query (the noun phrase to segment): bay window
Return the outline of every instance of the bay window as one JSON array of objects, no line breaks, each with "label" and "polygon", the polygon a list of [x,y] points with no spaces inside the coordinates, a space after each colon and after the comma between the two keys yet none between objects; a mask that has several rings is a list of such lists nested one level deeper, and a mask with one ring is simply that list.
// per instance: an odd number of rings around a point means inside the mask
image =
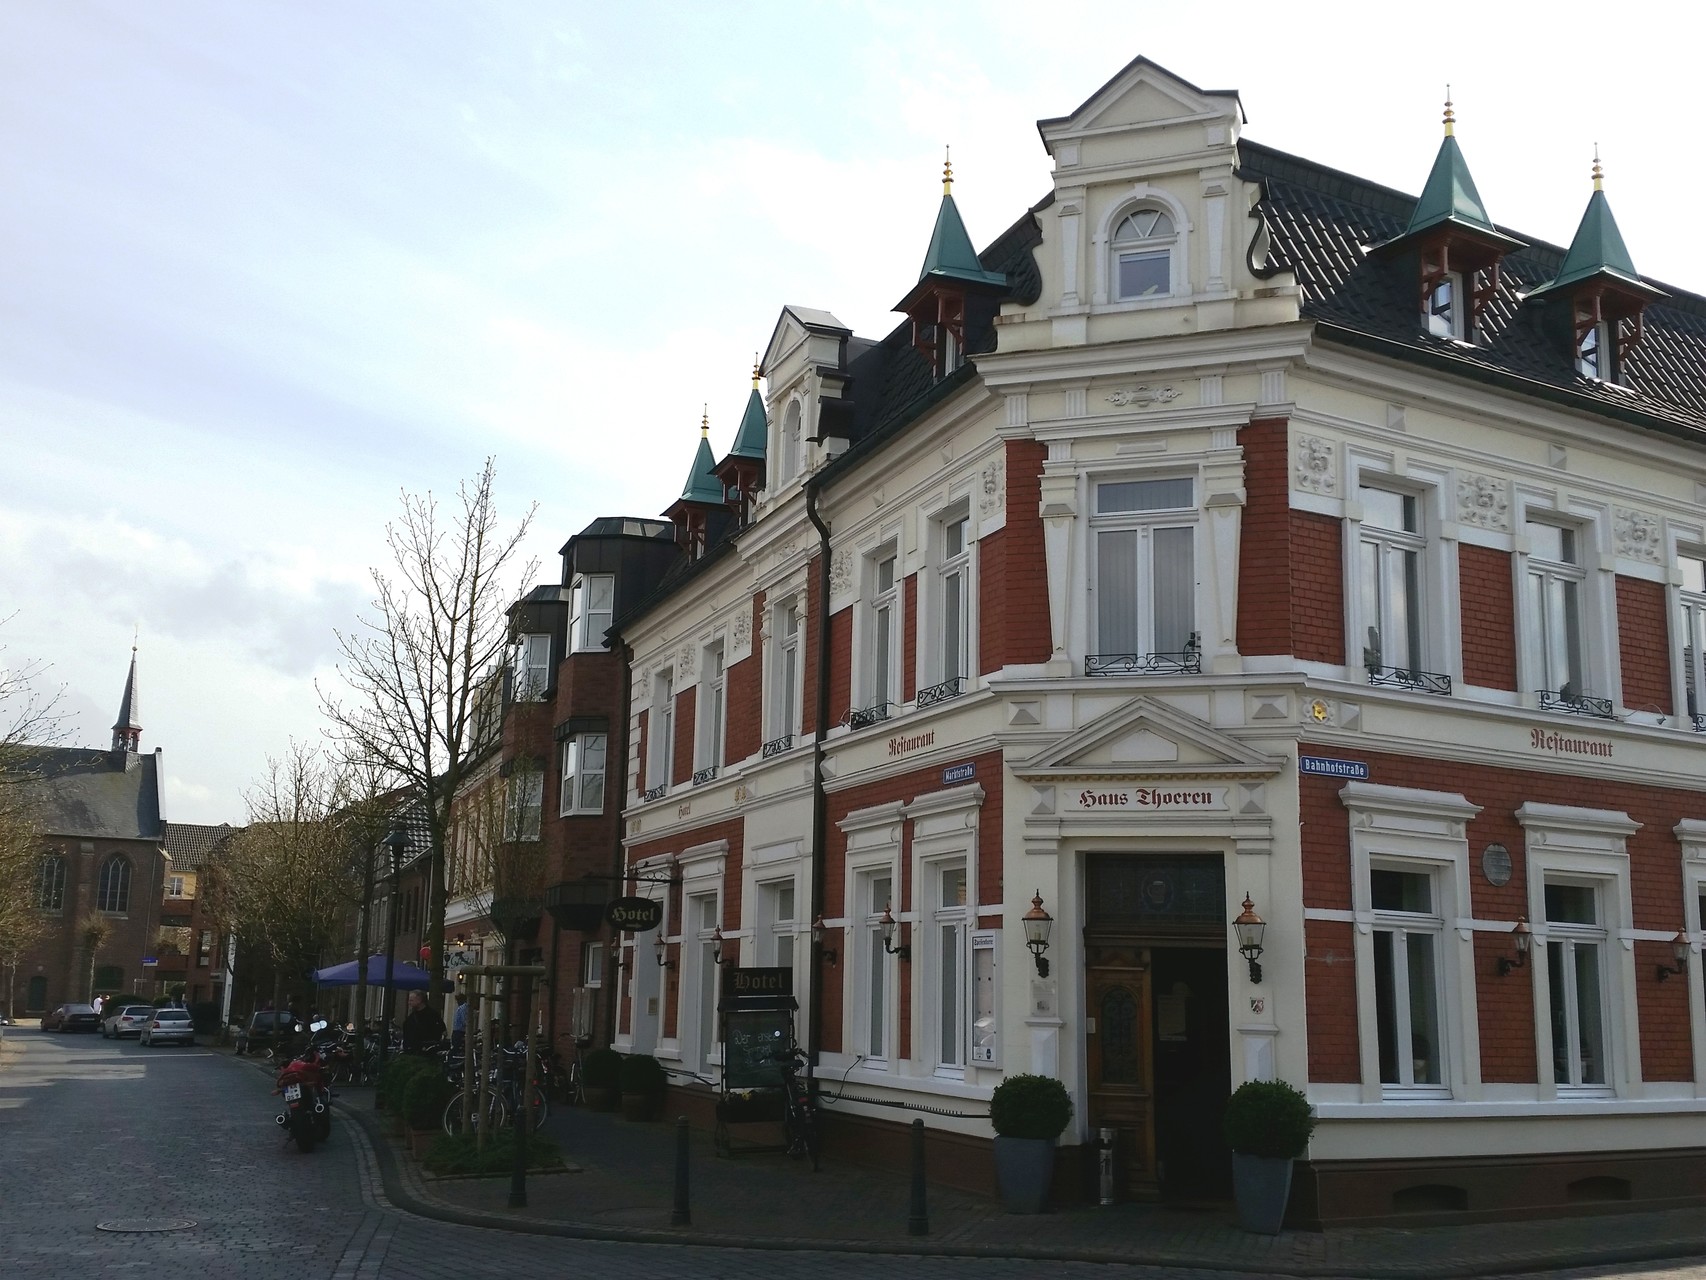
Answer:
[{"label": "bay window", "polygon": [[603,813],[607,736],[602,733],[581,733],[566,738],[559,744],[560,769],[559,816]]},{"label": "bay window", "polygon": [[614,574],[587,574],[574,576],[571,591],[570,616],[570,648],[572,652],[596,651],[608,648],[605,636],[612,624],[614,601]]},{"label": "bay window", "polygon": [[518,702],[530,702],[543,700],[549,683],[550,671],[550,636],[546,634],[530,634],[519,637],[516,644],[516,656],[513,676],[514,700]]}]

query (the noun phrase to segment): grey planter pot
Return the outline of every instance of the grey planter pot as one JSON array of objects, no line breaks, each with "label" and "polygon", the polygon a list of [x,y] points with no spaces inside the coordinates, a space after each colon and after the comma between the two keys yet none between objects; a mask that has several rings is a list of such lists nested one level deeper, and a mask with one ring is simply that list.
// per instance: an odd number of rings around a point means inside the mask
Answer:
[{"label": "grey planter pot", "polygon": [[1035,1214],[1043,1212],[1049,1194],[1055,1160],[1055,1142],[1051,1140],[997,1136],[994,1140],[994,1153],[998,1183],[1004,1207],[1008,1213]]},{"label": "grey planter pot", "polygon": [[1239,1226],[1249,1232],[1276,1236],[1282,1228],[1291,1183],[1294,1161],[1290,1158],[1265,1157],[1232,1152],[1234,1194]]}]

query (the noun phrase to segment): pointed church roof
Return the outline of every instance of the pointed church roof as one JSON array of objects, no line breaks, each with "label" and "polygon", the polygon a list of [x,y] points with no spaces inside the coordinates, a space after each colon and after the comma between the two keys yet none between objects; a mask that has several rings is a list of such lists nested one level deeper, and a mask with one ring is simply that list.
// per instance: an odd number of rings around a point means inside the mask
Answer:
[{"label": "pointed church roof", "polygon": [[1530,297],[1563,289],[1598,276],[1608,277],[1634,291],[1649,297],[1658,297],[1664,294],[1642,282],[1624,242],[1603,190],[1603,175],[1596,155],[1594,166],[1594,190],[1557,277],[1533,291]]},{"label": "pointed church roof", "polygon": [[768,423],[765,405],[759,389],[760,369],[755,363],[752,389],[729,456],[763,460],[766,454]]},{"label": "pointed church roof", "polygon": [[708,440],[708,411],[702,422],[702,432],[692,467],[680,497],[681,501],[721,505],[725,498],[723,483],[715,475],[715,462]]},{"label": "pointed church roof", "polygon": [[133,645],[132,654],[117,719],[113,728],[115,732],[127,730],[140,730],[142,726],[138,718],[139,705],[137,691],[137,648]]}]

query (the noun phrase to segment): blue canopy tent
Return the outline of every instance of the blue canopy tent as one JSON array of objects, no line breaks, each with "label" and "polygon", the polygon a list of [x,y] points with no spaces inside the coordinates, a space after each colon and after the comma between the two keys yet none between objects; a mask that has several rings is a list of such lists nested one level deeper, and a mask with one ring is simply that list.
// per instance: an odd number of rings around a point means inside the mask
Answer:
[{"label": "blue canopy tent", "polygon": [[[428,990],[431,984],[431,974],[406,960],[389,961],[392,971],[392,988],[404,990]],[[360,979],[360,963],[354,960],[314,971],[313,977],[317,986],[356,986]],[[369,956],[366,964],[368,985],[386,987],[387,957],[380,955]]]}]

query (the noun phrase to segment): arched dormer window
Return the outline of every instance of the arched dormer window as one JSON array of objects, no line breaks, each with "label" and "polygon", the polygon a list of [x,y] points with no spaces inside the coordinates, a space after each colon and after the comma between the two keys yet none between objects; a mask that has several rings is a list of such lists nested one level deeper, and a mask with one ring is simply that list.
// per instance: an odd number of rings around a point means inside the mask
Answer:
[{"label": "arched dormer window", "polygon": [[53,912],[61,911],[63,907],[66,874],[64,858],[56,854],[48,854],[43,856],[39,864],[36,892],[36,905],[38,909]]},{"label": "arched dormer window", "polygon": [[122,855],[114,855],[103,865],[99,882],[97,909],[103,912],[122,914],[128,911],[132,870],[129,860]]},{"label": "arched dormer window", "polygon": [[781,479],[785,481],[793,478],[800,472],[803,442],[801,402],[794,398],[788,404],[784,413],[781,431]]},{"label": "arched dormer window", "polygon": [[1173,255],[1178,243],[1178,232],[1172,216],[1162,208],[1140,207],[1123,216],[1110,236],[1112,298],[1119,301],[1168,296],[1174,292]]}]

